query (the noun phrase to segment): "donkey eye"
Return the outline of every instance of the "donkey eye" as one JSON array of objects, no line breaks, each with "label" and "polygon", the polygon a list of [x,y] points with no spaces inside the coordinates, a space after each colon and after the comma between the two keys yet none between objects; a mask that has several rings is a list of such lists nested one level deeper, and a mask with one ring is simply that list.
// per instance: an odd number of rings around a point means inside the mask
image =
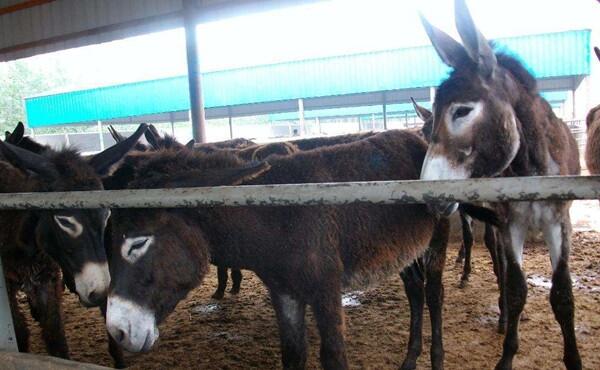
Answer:
[{"label": "donkey eye", "polygon": [[72,238],[76,238],[81,234],[83,230],[83,226],[79,223],[75,217],[71,216],[63,216],[55,215],[54,220],[60,228]]},{"label": "donkey eye", "polygon": [[128,262],[133,264],[147,252],[150,246],[154,240],[154,236],[139,236],[141,237],[125,238],[125,239],[121,248],[121,256]]},{"label": "donkey eye", "polygon": [[131,252],[137,249],[139,249],[145,246],[149,239],[148,238],[144,238],[144,239],[137,240],[135,241],[131,244],[129,254],[131,254]]},{"label": "donkey eye", "polygon": [[474,109],[471,107],[465,106],[461,106],[457,108],[453,114],[452,119],[455,120],[466,116]]}]

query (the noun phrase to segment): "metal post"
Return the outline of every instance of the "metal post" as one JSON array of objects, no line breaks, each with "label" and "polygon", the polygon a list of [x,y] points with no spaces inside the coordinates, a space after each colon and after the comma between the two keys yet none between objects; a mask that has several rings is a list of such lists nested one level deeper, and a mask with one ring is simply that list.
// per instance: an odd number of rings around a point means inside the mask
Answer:
[{"label": "metal post", "polygon": [[68,135],[69,134],[65,132],[64,134],[65,140],[65,145],[68,146],[70,145],[70,140]]},{"label": "metal post", "polygon": [[574,120],[575,120],[576,116],[576,98],[575,89],[571,89],[569,92],[571,99],[571,104],[572,102],[571,109],[571,119]]},{"label": "metal post", "polygon": [[171,113],[169,113],[170,122],[171,130],[172,137],[175,138],[174,118],[174,115],[172,111]]},{"label": "metal post", "polygon": [[301,133],[302,136],[306,135],[305,118],[304,112],[304,108],[303,99],[298,99],[299,118]]},{"label": "metal post", "polygon": [[33,139],[35,137],[35,133],[33,128],[30,128],[30,135]]},{"label": "metal post", "polygon": [[371,120],[372,126],[372,130],[375,130],[376,127],[374,126],[376,126],[375,121],[375,115],[376,114],[372,113]]},{"label": "metal post", "polygon": [[104,136],[103,138],[102,127],[102,123],[99,119],[97,122],[99,137],[100,146],[100,150],[102,151],[105,149]]},{"label": "metal post", "polygon": [[320,120],[318,116],[316,117],[316,121],[318,128],[319,135],[322,135],[322,128]]},{"label": "metal post", "polygon": [[6,284],[2,266],[2,262],[0,258],[0,351],[11,351],[16,352],[18,351],[12,318],[12,316],[7,291],[7,284]]},{"label": "metal post", "polygon": [[387,105],[385,101],[383,104],[383,122],[384,130],[386,130],[388,129],[387,124]]},{"label": "metal post", "polygon": [[433,104],[435,99],[436,92],[436,88],[434,87],[430,87],[430,103]]},{"label": "metal post", "polygon": [[199,70],[199,59],[197,47],[196,28],[195,16],[196,14],[196,8],[193,0],[183,0],[184,18],[184,25],[186,37],[186,44],[189,90],[191,110],[191,120],[193,137],[196,142],[201,143],[206,143],[206,127],[204,107],[201,86],[201,76]]},{"label": "metal post", "polygon": [[231,107],[228,107],[228,120],[230,136],[230,139],[232,139],[234,138],[233,133],[233,129],[232,116]]}]

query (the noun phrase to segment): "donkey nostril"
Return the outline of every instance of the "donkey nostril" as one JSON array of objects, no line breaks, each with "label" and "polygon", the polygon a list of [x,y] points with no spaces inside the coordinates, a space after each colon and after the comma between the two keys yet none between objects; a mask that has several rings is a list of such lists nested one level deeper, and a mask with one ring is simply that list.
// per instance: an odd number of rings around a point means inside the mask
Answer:
[{"label": "donkey nostril", "polygon": [[119,329],[117,329],[116,333],[115,338],[114,338],[117,342],[122,343],[125,337],[125,332],[123,330]]},{"label": "donkey nostril", "polygon": [[88,298],[89,302],[94,303],[98,303],[98,302],[101,297],[102,296],[95,291],[93,291],[88,294]]}]

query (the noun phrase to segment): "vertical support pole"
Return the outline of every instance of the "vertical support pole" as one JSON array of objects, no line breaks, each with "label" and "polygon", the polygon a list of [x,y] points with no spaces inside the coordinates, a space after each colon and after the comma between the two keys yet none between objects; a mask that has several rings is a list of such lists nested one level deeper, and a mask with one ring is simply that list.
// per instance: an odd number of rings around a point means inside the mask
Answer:
[{"label": "vertical support pole", "polygon": [[430,87],[430,103],[433,104],[435,99],[436,92],[436,88],[434,87]]},{"label": "vertical support pole", "polygon": [[320,120],[318,116],[316,117],[316,121],[318,128],[319,135],[322,135],[322,128]]},{"label": "vertical support pole", "polygon": [[35,133],[33,128],[30,128],[30,135],[33,139],[35,137]]},{"label": "vertical support pole", "polygon": [[102,123],[99,119],[97,122],[98,133],[99,137],[100,149],[100,151],[103,151],[105,149],[104,136],[103,138],[102,127]]},{"label": "vertical support pole", "polygon": [[572,105],[571,106],[571,119],[574,120],[576,119],[576,98],[575,89],[570,89],[569,92],[571,100]]},{"label": "vertical support pole", "polygon": [[298,99],[299,118],[301,133],[302,136],[306,135],[305,119],[304,108],[303,99]]},{"label": "vertical support pole", "polygon": [[18,351],[11,311],[8,296],[7,286],[4,273],[3,274],[2,262],[0,258],[0,351],[9,351],[16,352]]},{"label": "vertical support pole", "polygon": [[172,112],[170,112],[169,115],[171,130],[171,134],[174,139],[175,137],[174,119],[174,113]]},{"label": "vertical support pole", "polygon": [[65,141],[65,145],[68,146],[70,145],[70,141],[68,133],[65,132],[64,135]]},{"label": "vertical support pole", "polygon": [[191,110],[191,116],[192,132],[194,140],[199,143],[206,143],[206,127],[204,107],[201,86],[201,76],[199,70],[199,59],[197,47],[196,26],[196,8],[193,0],[183,0],[184,18],[184,24],[186,39],[186,47],[188,74],[188,80]]},{"label": "vertical support pole", "polygon": [[387,97],[385,93],[383,95],[383,122],[384,130],[386,130],[388,129],[387,124]]},{"label": "vertical support pole", "polygon": [[376,128],[375,118],[375,114],[373,113],[372,112],[371,118],[372,130],[374,131]]},{"label": "vertical support pole", "polygon": [[230,136],[230,139],[232,139],[234,138],[233,133],[233,129],[232,114],[231,107],[228,107],[228,120]]}]

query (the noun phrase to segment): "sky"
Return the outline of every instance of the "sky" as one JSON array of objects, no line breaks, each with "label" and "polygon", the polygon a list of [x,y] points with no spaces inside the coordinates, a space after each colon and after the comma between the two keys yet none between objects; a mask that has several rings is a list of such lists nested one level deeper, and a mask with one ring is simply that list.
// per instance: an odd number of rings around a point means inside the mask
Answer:
[{"label": "sky", "polygon": [[[202,24],[197,27],[201,68],[204,72],[303,59],[430,44],[417,16],[421,12],[435,25],[456,37],[452,0],[331,0]],[[68,90],[180,75],[186,74],[185,42],[183,29],[168,31],[28,58],[30,65],[43,70],[45,66],[60,63],[69,73],[73,85],[64,88]],[[470,0],[468,3],[476,23],[486,37],[491,38],[589,28],[595,28],[600,18],[600,4],[595,0]]]}]

